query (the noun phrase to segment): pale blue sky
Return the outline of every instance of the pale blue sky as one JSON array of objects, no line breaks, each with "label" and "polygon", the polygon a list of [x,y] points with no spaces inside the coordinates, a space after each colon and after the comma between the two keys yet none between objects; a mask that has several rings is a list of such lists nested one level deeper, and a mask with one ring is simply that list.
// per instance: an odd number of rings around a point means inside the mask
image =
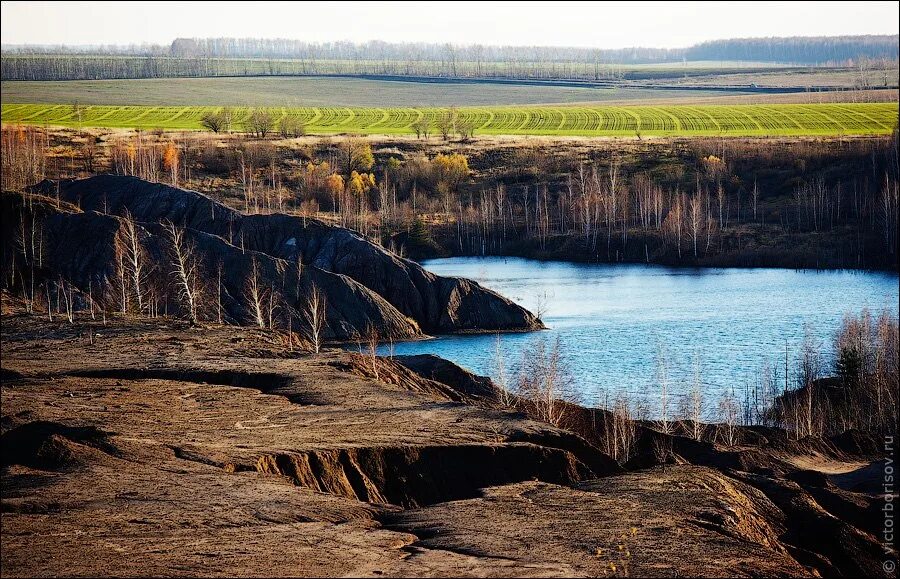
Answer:
[{"label": "pale blue sky", "polygon": [[167,44],[177,37],[245,37],[292,38],[315,41],[380,39],[395,42],[436,42],[617,48],[635,46],[658,47],[682,47],[706,40],[736,37],[883,34],[899,33],[900,2],[518,2],[514,3],[424,2],[232,2],[3,2],[1,23],[3,44]]}]

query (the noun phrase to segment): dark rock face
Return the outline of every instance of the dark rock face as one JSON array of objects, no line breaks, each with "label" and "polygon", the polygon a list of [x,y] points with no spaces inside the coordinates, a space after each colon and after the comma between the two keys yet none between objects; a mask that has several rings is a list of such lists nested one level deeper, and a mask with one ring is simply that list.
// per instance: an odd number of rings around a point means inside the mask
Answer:
[{"label": "dark rock face", "polygon": [[[436,276],[374,244],[354,232],[316,220],[280,214],[244,215],[199,193],[127,177],[107,175],[78,180],[46,181],[32,187],[32,191],[75,205],[86,213],[58,212],[51,219],[50,229],[58,240],[60,267],[88,268],[83,262],[112,263],[111,256],[103,253],[118,230],[117,217],[128,211],[146,232],[149,246],[160,246],[160,223],[167,219],[185,228],[212,271],[217,263],[225,264],[229,302],[236,302],[254,259],[271,285],[280,277],[279,288],[285,279],[296,279],[298,266],[302,270],[295,290],[284,290],[292,304],[315,282],[328,296],[328,334],[331,339],[349,339],[362,332],[372,323],[382,336],[400,339],[420,335],[422,331],[433,333],[492,331],[524,331],[544,327],[532,313],[470,280]],[[239,321],[236,303],[229,308],[232,318]],[[103,266],[91,263],[89,269],[95,272]]]},{"label": "dark rock face", "polygon": [[[264,294],[262,298],[266,319],[271,306],[274,325],[303,333],[307,313],[302,306],[303,299],[314,285],[326,295],[324,339],[342,341],[362,335],[372,326],[382,337],[398,339],[414,338],[422,334],[417,324],[403,315],[378,295],[348,277],[309,266],[299,266],[262,253],[243,251],[216,236],[188,229],[185,236],[195,249],[201,279],[202,319],[217,320],[217,300],[221,300],[224,322],[241,325],[252,325],[256,322],[247,297],[247,282],[255,270]],[[55,291],[62,279],[80,289],[82,303],[88,298],[112,311],[118,311],[123,297],[122,262],[123,218],[91,211],[81,213],[34,204],[29,219],[43,213],[36,221],[41,232],[40,266],[34,274],[36,279],[43,278]],[[144,291],[155,298],[159,312],[177,312],[179,303],[169,283],[173,274],[168,253],[168,240],[159,223],[143,222],[138,228],[145,273]],[[21,197],[5,193],[3,205],[5,214],[16,215],[22,210]],[[4,257],[15,253],[15,239],[4,235]],[[30,267],[23,262],[11,267],[4,258],[4,270],[27,271]],[[219,287],[218,273],[220,266],[222,274]]]}]

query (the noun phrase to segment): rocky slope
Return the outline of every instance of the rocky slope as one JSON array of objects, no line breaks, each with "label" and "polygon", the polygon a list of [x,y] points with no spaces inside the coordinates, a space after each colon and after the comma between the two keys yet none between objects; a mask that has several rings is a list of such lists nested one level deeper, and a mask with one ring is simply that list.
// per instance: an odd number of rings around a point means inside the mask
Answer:
[{"label": "rocky slope", "polygon": [[[499,295],[469,280],[436,276],[426,271],[416,263],[403,259],[368,241],[353,231],[330,225],[318,220],[280,214],[244,215],[193,191],[183,190],[130,177],[104,175],[86,179],[55,182],[45,181],[33,187],[32,191],[73,204],[83,211],[119,216],[128,211],[140,224],[149,226],[168,220],[185,227],[192,235],[207,234],[223,241],[243,254],[250,252],[291,266],[297,264],[346,277],[383,299],[403,317],[411,319],[426,333],[443,333],[473,331],[511,331],[536,329],[543,326],[532,314]],[[383,335],[399,338],[413,333],[411,329],[384,328]],[[354,309],[352,303],[344,302],[331,308],[342,310]]]},{"label": "rocky slope", "polygon": [[[416,323],[399,312],[378,295],[350,278],[311,266],[302,266],[258,252],[244,251],[215,236],[189,229],[184,232],[198,258],[197,292],[201,295],[200,318],[218,320],[220,303],[222,320],[234,324],[253,324],[257,322],[248,294],[248,281],[254,277],[258,280],[264,323],[302,333],[308,317],[301,303],[313,285],[326,295],[324,340],[348,340],[364,334],[371,325],[382,336],[398,339],[418,337],[421,331]],[[21,214],[24,208],[28,223],[35,222],[40,244],[32,257],[29,250],[22,252],[18,233],[12,228],[4,235],[4,257],[10,256],[11,263],[4,260],[4,271],[18,273],[20,290],[26,295],[32,291],[29,278],[33,275],[37,292],[55,300],[71,288],[79,309],[88,309],[90,300],[108,310],[136,309],[133,277],[128,260],[126,225],[121,217],[62,206],[57,209],[43,200],[42,205],[23,206],[21,197],[5,193],[2,208],[9,215]],[[145,301],[144,308],[160,314],[178,312],[182,307],[177,295],[169,252],[169,241],[159,224],[150,222],[137,225],[143,271],[140,282]]]}]

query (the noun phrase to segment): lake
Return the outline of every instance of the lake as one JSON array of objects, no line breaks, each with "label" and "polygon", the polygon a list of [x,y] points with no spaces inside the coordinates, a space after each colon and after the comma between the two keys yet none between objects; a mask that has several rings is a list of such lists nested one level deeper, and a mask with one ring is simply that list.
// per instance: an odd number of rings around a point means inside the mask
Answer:
[{"label": "lake", "polygon": [[[439,275],[471,278],[533,311],[545,301],[547,331],[501,335],[501,349],[508,375],[521,364],[523,349],[535,340],[548,340],[548,345],[559,338],[564,360],[586,405],[598,406],[621,391],[653,408],[659,389],[655,375],[655,358],[660,351],[666,353],[673,397],[688,391],[694,371],[695,358],[699,362],[705,398],[713,400],[731,388],[742,392],[746,383],[754,383],[766,362],[783,369],[786,346],[789,358],[794,360],[807,331],[830,362],[834,335],[845,313],[856,313],[866,307],[876,313],[886,308],[898,315],[898,277],[895,273],[769,269],[680,269],[648,265],[595,265],[496,257],[435,259],[423,262],[425,268]],[[496,335],[461,335],[381,346],[380,355],[434,353],[481,375],[496,375]]]}]

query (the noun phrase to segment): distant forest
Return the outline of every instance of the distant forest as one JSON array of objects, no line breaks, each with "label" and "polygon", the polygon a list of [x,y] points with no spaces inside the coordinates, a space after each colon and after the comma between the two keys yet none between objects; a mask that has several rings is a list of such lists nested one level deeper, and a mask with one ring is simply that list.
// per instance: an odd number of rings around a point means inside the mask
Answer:
[{"label": "distant forest", "polygon": [[897,60],[900,40],[897,35],[873,36],[758,38],[718,40],[678,49],[641,48],[605,49],[557,47],[502,46],[372,42],[360,43],[343,42],[311,43],[299,40],[240,38],[178,38],[168,46],[154,45],[73,47],[59,46],[2,46],[2,80],[43,80],[204,76],[319,74],[367,74],[456,77],[604,79],[622,77],[621,66],[644,64],[667,64],[694,61],[736,61],[829,66],[856,66],[861,62],[893,62]]}]

